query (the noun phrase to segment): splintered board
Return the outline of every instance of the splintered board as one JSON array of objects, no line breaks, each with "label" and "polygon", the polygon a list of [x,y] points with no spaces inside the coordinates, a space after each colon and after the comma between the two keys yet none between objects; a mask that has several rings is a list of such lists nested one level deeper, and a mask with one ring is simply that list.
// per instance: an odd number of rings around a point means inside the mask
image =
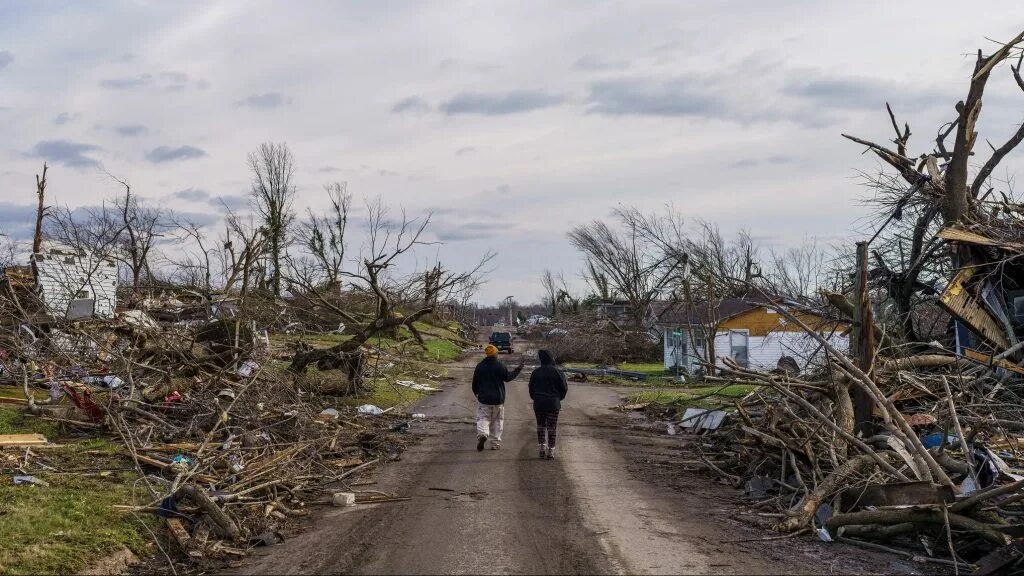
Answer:
[{"label": "splintered board", "polygon": [[965,285],[974,274],[974,268],[965,268],[956,275],[943,292],[938,302],[941,307],[956,318],[962,321],[976,333],[1001,350],[1007,349],[1010,345],[1006,336],[996,321],[984,308],[979,299],[972,296]]},{"label": "splintered board", "polygon": [[985,364],[1003,368],[1024,376],[1024,369],[1004,359],[996,359],[993,355],[987,354],[968,348],[963,348],[963,355],[967,358]]},{"label": "splintered board", "polygon": [[0,447],[25,446],[44,445],[48,442],[45,436],[41,434],[5,434],[0,436]]},{"label": "splintered board", "polygon": [[1016,242],[1006,242],[992,239],[977,233],[958,228],[948,227],[939,231],[936,236],[940,238],[952,241],[975,245],[995,247],[1001,248],[1009,250],[1020,251],[1024,250],[1024,245]]}]

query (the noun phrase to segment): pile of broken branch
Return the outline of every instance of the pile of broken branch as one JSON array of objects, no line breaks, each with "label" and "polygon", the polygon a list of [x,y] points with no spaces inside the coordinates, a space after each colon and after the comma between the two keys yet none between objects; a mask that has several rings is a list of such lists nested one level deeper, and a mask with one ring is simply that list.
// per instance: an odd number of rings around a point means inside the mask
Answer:
[{"label": "pile of broken branch", "polygon": [[[277,543],[291,520],[309,514],[309,505],[334,503],[334,494],[345,493],[355,502],[388,500],[395,496],[352,488],[360,472],[398,457],[408,439],[408,417],[371,407],[349,407],[285,366],[255,333],[203,341],[200,337],[211,327],[237,323],[217,321],[199,327],[159,324],[138,313],[133,321],[95,320],[65,324],[45,332],[29,329],[5,333],[0,340],[0,384],[18,384],[26,399],[7,397],[38,417],[55,422],[69,430],[104,438],[122,446],[138,474],[133,502],[118,507],[126,513],[154,513],[161,517],[181,552],[194,561],[229,559],[244,555],[251,546]],[[22,469],[53,467],[26,454]]]},{"label": "pile of broken branch", "polygon": [[[981,384],[988,369],[950,355],[927,354],[883,361],[877,371],[868,374],[822,338],[832,360],[827,371],[802,379],[783,373],[764,373],[745,369],[728,359],[719,381],[759,386],[734,404],[736,416],[697,442],[707,466],[760,501],[755,506],[777,516],[775,528],[786,533],[816,529],[822,539],[893,545],[902,540],[906,546],[899,553],[943,563],[966,566],[1007,545],[1024,531],[1024,475],[1024,439],[1013,434],[1024,430],[1024,414],[1017,395],[1006,387],[994,391]],[[863,435],[857,432],[851,387],[869,396],[879,428]]]}]

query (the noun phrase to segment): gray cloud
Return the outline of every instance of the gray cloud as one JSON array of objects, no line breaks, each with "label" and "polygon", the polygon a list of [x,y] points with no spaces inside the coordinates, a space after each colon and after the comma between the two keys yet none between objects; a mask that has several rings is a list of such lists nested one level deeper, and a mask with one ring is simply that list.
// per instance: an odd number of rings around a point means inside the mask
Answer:
[{"label": "gray cloud", "polygon": [[[99,84],[103,88],[114,90],[130,90],[153,86],[165,92],[179,92],[188,87],[190,78],[186,73],[174,71],[166,71],[155,75],[147,73],[130,76],[102,79]],[[204,80],[200,80],[195,85],[202,90],[210,85]]]},{"label": "gray cloud", "polygon": [[195,201],[202,201],[206,200],[210,197],[210,193],[205,190],[194,188],[188,188],[173,193],[171,196],[180,200]]},{"label": "gray cloud", "polygon": [[154,163],[159,163],[200,158],[207,155],[204,151],[192,146],[184,145],[186,146],[175,147],[161,146],[152,150],[146,154],[146,159]]},{"label": "gray cloud", "polygon": [[869,78],[853,77],[832,77],[806,78],[802,76],[787,81],[783,88],[785,94],[810,101],[816,106],[827,108],[849,110],[879,110],[884,108],[886,101],[895,106],[917,108],[938,105],[946,105],[951,101],[955,101],[959,98],[955,93],[943,92],[936,89],[914,85],[906,85]]},{"label": "gray cloud", "polygon": [[161,78],[170,83],[174,83],[179,84],[187,82],[188,78],[187,74],[180,72],[161,72]]},{"label": "gray cloud", "polygon": [[797,158],[786,155],[772,155],[765,158],[746,158],[738,160],[729,164],[729,167],[736,169],[751,168],[764,165],[785,165],[795,163]]},{"label": "gray cloud", "polygon": [[431,107],[425,100],[417,96],[412,96],[396,102],[391,110],[394,113],[402,113],[406,112],[421,113],[430,111]]},{"label": "gray cloud", "polygon": [[6,202],[0,202],[0,231],[7,235],[14,240],[21,240],[29,238],[33,235],[36,207],[29,205],[23,205]]},{"label": "gray cloud", "polygon": [[706,93],[694,90],[694,83],[688,79],[677,79],[659,82],[647,79],[618,79],[590,84],[587,111],[591,113],[610,115],[683,116],[706,117],[714,117],[723,115],[725,106],[722,101]]},{"label": "gray cloud", "polygon": [[260,109],[272,109],[280,107],[290,103],[290,99],[278,92],[258,94],[251,95],[235,103],[235,107],[250,107]]},{"label": "gray cloud", "polygon": [[54,117],[54,123],[58,125],[63,125],[73,121],[79,118],[81,114],[75,113],[63,112]]},{"label": "gray cloud", "polygon": [[191,223],[201,227],[209,226],[218,223],[222,220],[222,214],[211,212],[188,212],[190,211],[180,212],[176,211],[175,215],[179,220]]},{"label": "gray cloud", "polygon": [[469,114],[487,115],[491,116],[512,114],[526,112],[555,106],[563,102],[564,97],[540,91],[529,91],[523,90],[500,93],[482,93],[464,92],[443,103],[439,107],[440,111],[448,115]]},{"label": "gray cloud", "polygon": [[175,72],[164,72],[160,74],[161,88],[166,91],[180,91],[184,89],[188,82],[189,78],[187,74],[180,72]]},{"label": "gray cloud", "polygon": [[606,60],[593,55],[586,55],[577,60],[573,65],[573,69],[584,71],[600,71],[623,70],[631,66],[628,60]]},{"label": "gray cloud", "polygon": [[456,222],[439,221],[431,220],[430,230],[439,241],[448,242],[455,242],[477,240],[485,239],[494,236],[494,223],[482,220],[477,221],[460,219]]},{"label": "gray cloud", "polygon": [[153,81],[153,76],[150,74],[141,74],[141,75],[125,77],[104,79],[100,81],[99,85],[104,88],[114,90],[129,90],[150,85]]},{"label": "gray cloud", "polygon": [[226,206],[228,209],[235,210],[248,207],[250,199],[248,195],[224,195],[217,197],[212,197],[207,199],[207,203],[215,207],[222,208]]},{"label": "gray cloud", "polygon": [[0,70],[2,70],[13,62],[14,58],[13,54],[8,51],[0,51]]},{"label": "gray cloud", "polygon": [[120,125],[115,127],[114,130],[120,135],[128,137],[134,137],[143,135],[147,133],[149,129],[145,126],[140,124],[130,124],[126,125]]},{"label": "gray cloud", "polygon": [[86,155],[91,152],[100,150],[99,146],[62,140],[39,141],[26,155],[30,157],[41,158],[47,161],[70,167],[79,168],[96,167],[100,166],[100,162]]}]

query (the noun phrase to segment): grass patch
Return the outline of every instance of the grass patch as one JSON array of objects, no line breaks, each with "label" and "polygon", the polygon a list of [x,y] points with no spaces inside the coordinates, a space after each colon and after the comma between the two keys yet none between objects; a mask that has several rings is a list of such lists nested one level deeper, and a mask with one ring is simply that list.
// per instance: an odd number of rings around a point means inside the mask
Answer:
[{"label": "grass patch", "polygon": [[427,359],[434,360],[441,362],[451,362],[457,360],[462,352],[462,348],[450,340],[440,339],[433,339],[425,341],[426,350],[420,350],[426,355]]},{"label": "grass patch", "polygon": [[618,366],[619,369],[625,371],[639,372],[651,375],[671,375],[670,371],[665,370],[663,362],[652,362],[650,363],[623,363]]},{"label": "grass patch", "polygon": [[[47,482],[49,486],[25,485],[15,486],[10,475],[14,472],[2,458],[0,465],[5,468],[0,485],[0,574],[74,573],[107,555],[126,546],[138,554],[147,554],[148,540],[141,534],[139,521],[114,509],[113,504],[132,504],[132,487],[137,477],[128,458],[123,455],[119,446],[103,438],[94,438],[60,448],[41,450],[30,460],[29,469],[32,475]],[[0,413],[0,433],[42,433],[53,441],[59,434],[54,424],[8,408],[1,408]],[[38,459],[57,472],[39,471]],[[156,523],[151,515],[143,515],[143,522]]]},{"label": "grass patch", "polygon": [[41,475],[51,486],[15,486],[6,482],[0,485],[0,532],[4,535],[0,542],[0,574],[73,573],[125,545],[138,554],[145,554],[147,542],[139,532],[139,525],[132,516],[118,513],[112,505],[131,503],[131,482],[136,476],[131,473],[114,473],[109,476]]},{"label": "grass patch", "polygon": [[55,423],[43,420],[28,414],[21,410],[16,408],[4,407],[0,409],[0,434],[15,434],[36,433],[44,435],[51,440],[58,435],[58,429]]},{"label": "grass patch", "polygon": [[[369,393],[356,396],[343,397],[340,401],[341,404],[349,406],[357,406],[365,404],[372,404],[384,409],[409,406],[415,403],[427,394],[426,393],[395,385],[392,381],[381,379],[364,382]],[[420,382],[425,384],[429,382]]]},{"label": "grass patch", "polygon": [[732,399],[741,398],[759,387],[755,385],[729,385],[725,386],[715,386],[680,389],[668,389],[646,390],[630,395],[629,403],[650,403],[670,406],[712,408],[720,407],[724,404],[730,404]]}]

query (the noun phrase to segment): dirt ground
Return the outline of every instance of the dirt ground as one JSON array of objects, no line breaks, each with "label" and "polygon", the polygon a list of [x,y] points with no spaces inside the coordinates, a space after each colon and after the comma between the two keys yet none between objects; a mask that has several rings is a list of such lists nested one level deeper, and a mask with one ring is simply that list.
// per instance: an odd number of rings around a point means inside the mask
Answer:
[{"label": "dirt ground", "polygon": [[504,446],[500,451],[476,451],[473,417],[476,404],[468,383],[475,358],[469,358],[452,372],[456,379],[442,392],[427,398],[414,410],[428,415],[427,421],[414,421],[411,431],[423,440],[378,474],[376,485],[365,487],[411,497],[409,501],[326,509],[307,530],[274,547],[262,549],[237,569],[238,573],[475,574],[614,574],[905,574],[934,572],[934,567],[911,564],[906,560],[841,544],[823,544],[811,536],[766,540],[777,535],[735,518],[744,512],[739,493],[696,472],[682,472],[671,461],[681,457],[681,440],[644,430],[610,408],[618,403],[621,389],[573,383],[559,421],[559,458],[550,462],[537,459],[535,425],[526,387],[528,370],[508,386]]}]

